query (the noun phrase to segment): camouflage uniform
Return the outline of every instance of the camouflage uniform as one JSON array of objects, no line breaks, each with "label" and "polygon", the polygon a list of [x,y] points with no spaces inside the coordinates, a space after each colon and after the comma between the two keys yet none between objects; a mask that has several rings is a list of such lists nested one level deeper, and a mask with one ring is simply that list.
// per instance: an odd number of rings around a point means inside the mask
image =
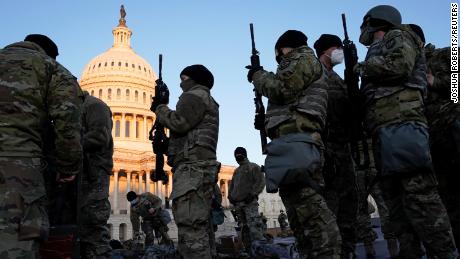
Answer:
[{"label": "camouflage uniform", "polygon": [[[154,244],[154,231],[159,233],[162,237],[162,242],[169,242],[170,239],[168,233],[169,227],[168,229],[167,224],[160,216],[162,208],[161,207],[162,203],[161,199],[157,196],[148,192],[138,195],[138,199],[137,203],[131,206],[130,214],[130,218],[133,230],[133,235],[136,236],[139,232],[139,228],[141,227],[146,236],[145,243],[145,247],[150,246]],[[153,215],[148,210],[152,208],[156,210]],[[139,217],[142,217],[142,224],[140,224]]]},{"label": "camouflage uniform", "polygon": [[[390,212],[390,219],[394,225],[400,242],[400,256],[409,258],[417,256],[413,250],[419,250],[420,245],[414,237],[418,235],[428,249],[441,258],[451,258],[455,247],[447,214],[437,191],[437,182],[431,168],[431,158],[429,153],[428,136],[425,117],[423,113],[423,101],[422,96],[426,89],[426,69],[423,52],[420,47],[420,40],[411,30],[401,26],[390,29],[381,40],[370,45],[365,61],[360,65],[362,78],[362,85],[361,90],[364,95],[365,103],[365,125],[368,131],[373,134],[373,147],[376,166],[382,176],[381,187]],[[395,132],[401,136],[411,136],[400,140],[389,139]]]},{"label": "camouflage uniform", "polygon": [[219,119],[218,105],[212,97],[208,87],[196,83],[191,78],[180,83],[183,91],[176,106],[176,111],[171,110],[165,105],[158,106],[156,113],[160,123],[169,128],[171,133],[168,151],[168,164],[172,166],[174,171],[171,198],[173,202],[172,207],[174,218],[178,228],[178,248],[181,255],[185,258],[198,258],[202,259],[209,258],[215,253],[213,246],[213,227],[210,219],[212,196],[217,175],[219,164],[216,160],[216,153]]},{"label": "camouflage uniform", "polygon": [[[371,195],[376,202],[381,225],[381,230],[385,240],[394,240],[397,238],[393,229],[391,229],[391,222],[389,219],[389,214],[388,207],[385,203],[379,181],[376,179],[377,173],[372,152],[368,152],[369,162],[369,166],[366,168],[361,168],[356,171],[357,179],[358,201],[358,215],[356,225],[356,231],[357,239],[363,242],[366,248],[370,250],[374,250],[373,243],[377,238],[377,234],[372,228],[371,220],[369,208],[368,196]],[[359,146],[360,149],[361,157],[364,157],[364,153],[361,142]],[[368,146],[371,146],[371,140],[367,139]]]},{"label": "camouflage uniform", "polygon": [[282,232],[286,231],[287,227],[288,227],[287,218],[286,214],[283,212],[281,212],[278,217],[278,219],[277,219],[280,226],[280,228]]},{"label": "camouflage uniform", "polygon": [[[316,150],[322,153],[323,147],[320,134],[325,123],[327,102],[327,87],[321,65],[314,55],[312,49],[307,46],[302,46],[294,49],[283,57],[275,74],[262,70],[255,72],[253,79],[253,83],[257,90],[269,99],[266,116],[265,127],[269,137],[274,139],[300,132],[308,133],[314,139]],[[287,186],[279,189],[281,198],[286,208],[291,228],[294,232],[298,248],[302,256],[312,256],[316,258],[337,258],[340,253],[341,240],[334,215],[327,207],[325,200],[311,185],[324,186],[321,164],[314,172],[309,173],[311,179],[310,186]]]},{"label": "camouflage uniform", "polygon": [[258,196],[263,190],[265,186],[265,182],[264,175],[261,171],[260,167],[257,164],[250,162],[246,157],[243,161],[239,162],[239,167],[235,169],[229,189],[229,195],[228,199],[234,204],[238,215],[240,215],[238,223],[242,229],[246,226],[249,228],[249,240],[243,240],[248,250],[250,245],[254,240],[264,240],[263,232],[263,224],[259,212]]},{"label": "camouflage uniform", "polygon": [[111,133],[112,127],[112,114],[110,108],[102,101],[84,92],[84,101],[82,109],[82,123],[83,131],[82,140],[84,155],[84,169],[81,175],[81,186],[79,190],[81,195],[80,208],[80,232],[82,255],[88,258],[95,258],[99,256],[107,255],[111,249],[109,245],[110,237],[109,231],[107,227],[107,220],[109,219],[111,207],[108,199],[109,193],[109,179],[113,166],[113,141]]},{"label": "camouflage uniform", "polygon": [[439,183],[438,190],[449,215],[456,244],[460,244],[460,188],[457,187],[460,180],[460,175],[458,171],[460,167],[460,141],[458,137],[460,118],[460,104],[456,104],[450,100],[450,48],[434,49],[434,45],[427,45],[427,63],[429,72],[434,76],[434,80],[433,85],[429,86],[428,98],[426,102],[426,114],[430,131],[430,141],[434,167]]},{"label": "camouflage uniform", "polygon": [[[47,237],[49,224],[47,213],[45,209],[46,193],[43,175],[46,165],[43,156],[42,144],[46,141],[54,141],[55,145],[56,169],[58,173],[69,175],[76,174],[81,170],[82,150],[80,143],[80,114],[82,93],[74,76],[61,65],[45,54],[44,50],[35,43],[27,42],[19,42],[9,45],[0,51],[0,206],[0,258],[35,258],[39,241]],[[44,132],[51,120],[54,124],[55,140],[43,139]]]},{"label": "camouflage uniform", "polygon": [[326,145],[324,175],[326,185],[324,195],[328,206],[337,218],[337,222],[342,238],[342,253],[347,254],[354,253],[355,235],[354,225],[357,215],[358,208],[357,203],[356,177],[350,147],[350,124],[352,112],[350,111],[351,103],[348,97],[346,85],[339,75],[332,70],[329,71],[323,66],[328,78],[328,93],[327,120],[324,137]]}]

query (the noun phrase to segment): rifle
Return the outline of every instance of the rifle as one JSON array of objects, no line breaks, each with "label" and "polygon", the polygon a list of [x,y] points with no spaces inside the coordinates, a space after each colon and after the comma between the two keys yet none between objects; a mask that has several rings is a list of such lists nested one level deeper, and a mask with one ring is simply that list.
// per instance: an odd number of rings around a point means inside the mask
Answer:
[{"label": "rifle", "polygon": [[[351,108],[351,112],[353,116],[351,128],[351,148],[352,156],[358,168],[367,168],[369,165],[369,158],[367,142],[363,133],[362,120],[363,116],[361,106],[361,100],[359,86],[359,75],[353,71],[354,66],[358,63],[358,59],[357,50],[355,44],[349,39],[347,29],[345,14],[342,14],[342,20],[345,37],[343,41],[344,58],[345,62],[344,78],[347,88],[349,98],[352,104]],[[362,161],[358,143],[361,140],[364,156],[364,160]]]},{"label": "rifle", "polygon": [[[164,170],[164,155],[166,154],[169,140],[166,135],[164,127],[161,123],[160,124],[157,117],[155,122],[149,134],[149,138],[152,142],[153,151],[156,155],[156,160],[154,173],[150,176],[154,182],[161,181],[165,184],[167,184],[169,179]],[[155,95],[152,99],[152,102],[155,102],[159,95],[161,91],[163,91],[166,86],[162,80],[162,53],[159,56],[159,78],[156,83],[155,91]]]},{"label": "rifle", "polygon": [[[267,137],[266,132],[264,127],[260,127],[259,125],[264,123],[256,123],[259,122],[263,122],[265,119],[265,109],[264,105],[262,101],[262,97],[261,93],[255,88],[253,89],[255,96],[254,100],[255,108],[255,121],[254,125],[256,130],[259,130],[260,134],[261,143],[262,151],[262,155],[267,153],[266,147],[267,143]],[[252,53],[250,58],[251,62],[251,67],[260,67],[259,53],[256,49],[255,45],[254,34],[253,24],[250,22],[250,31],[252,46]]]}]

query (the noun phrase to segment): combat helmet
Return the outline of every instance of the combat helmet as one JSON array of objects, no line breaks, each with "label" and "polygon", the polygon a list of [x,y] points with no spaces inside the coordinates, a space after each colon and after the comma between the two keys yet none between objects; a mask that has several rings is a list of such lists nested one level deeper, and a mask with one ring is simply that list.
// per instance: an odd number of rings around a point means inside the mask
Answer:
[{"label": "combat helmet", "polygon": [[361,25],[361,33],[359,41],[365,46],[369,46],[373,41],[373,35],[375,31],[387,29],[394,26],[399,26],[402,22],[402,18],[400,13],[397,9],[392,6],[388,5],[379,5],[370,9],[363,18],[363,22]]},{"label": "combat helmet", "polygon": [[368,18],[372,19],[376,19],[385,21],[393,25],[401,25],[402,21],[402,17],[400,12],[394,7],[389,5],[379,5],[370,9],[366,14],[363,19],[364,21]]}]

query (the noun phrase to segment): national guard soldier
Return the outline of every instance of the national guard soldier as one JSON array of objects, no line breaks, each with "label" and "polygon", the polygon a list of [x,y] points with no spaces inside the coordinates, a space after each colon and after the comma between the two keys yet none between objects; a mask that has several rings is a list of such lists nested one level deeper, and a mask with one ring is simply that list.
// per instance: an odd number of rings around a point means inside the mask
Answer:
[{"label": "national guard soldier", "polygon": [[342,63],[344,58],[342,41],[338,36],[329,34],[322,34],[314,44],[317,56],[321,62],[324,70],[327,76],[328,90],[327,121],[323,136],[323,140],[326,146],[324,171],[325,187],[324,196],[329,207],[336,216],[338,225],[342,239],[342,255],[347,258],[349,254],[354,254],[355,234],[354,224],[357,216],[358,207],[355,171],[350,148],[351,133],[351,103],[348,97],[347,88],[344,81],[333,69],[334,66]]},{"label": "national guard soldier", "polygon": [[[138,195],[135,192],[131,191],[127,193],[127,199],[131,205],[130,218],[133,231],[133,237],[139,236],[139,228],[141,227],[146,236],[145,241],[145,248],[154,244],[154,232],[159,234],[161,237],[161,243],[169,245],[173,243],[168,234],[168,229],[167,224],[171,221],[168,212],[162,209],[162,200],[157,196],[149,192]],[[142,218],[142,223],[140,224],[139,216]]]},{"label": "national guard soldier", "polygon": [[111,207],[108,199],[109,193],[109,179],[113,166],[113,141],[111,132],[112,130],[112,114],[110,108],[101,100],[88,94],[88,92],[84,91],[84,100],[82,110],[82,140],[84,159],[83,173],[79,176],[83,179],[80,180],[81,186],[78,188],[80,197],[80,233],[82,256],[84,258],[95,258],[108,257],[111,250],[109,244],[110,236],[107,224],[110,214]]},{"label": "national guard soldier", "polygon": [[[43,174],[46,167],[43,146],[45,141],[55,142],[55,166],[58,182],[71,182],[82,168],[82,148],[80,142],[82,92],[74,76],[55,60],[59,50],[54,42],[44,35],[33,34],[27,36],[24,41],[11,44],[0,50],[0,205],[0,258],[38,258],[38,243],[47,238],[49,227],[48,216],[46,210],[46,194]],[[45,139],[46,130],[53,121],[55,139]]]},{"label": "national guard soldier", "polygon": [[216,160],[216,150],[218,138],[219,118],[219,106],[209,92],[214,84],[214,78],[211,72],[202,65],[193,65],[186,68],[180,73],[182,93],[176,106],[176,110],[172,110],[167,106],[168,100],[160,100],[152,105],[160,123],[170,130],[170,137],[168,151],[168,163],[173,169],[173,184],[171,196],[173,215],[178,228],[178,248],[181,255],[185,258],[196,259],[209,259],[215,252],[213,248],[213,227],[210,219],[212,199],[215,181],[220,164]]},{"label": "national guard soldier", "polygon": [[256,164],[249,161],[247,157],[247,152],[245,148],[241,147],[237,147],[234,152],[235,159],[239,165],[234,172],[229,189],[228,199],[234,206],[239,216],[239,225],[242,231],[249,230],[249,240],[244,240],[248,236],[244,233],[242,233],[243,241],[245,248],[249,251],[252,242],[256,240],[265,240],[262,221],[259,215],[258,195],[263,191],[265,184],[264,174],[261,172],[261,168]]},{"label": "national guard soldier", "polygon": [[[460,176],[457,172],[460,167],[460,104],[453,102],[450,98],[451,89],[450,88],[451,72],[450,63],[451,47],[437,48],[432,44],[425,45],[425,52],[427,63],[428,96],[426,100],[426,115],[428,122],[429,128],[431,152],[435,171],[439,183],[438,190],[449,216],[456,245],[460,244],[460,189],[457,184],[460,182]],[[425,37],[422,29],[418,25],[410,24],[411,28],[420,37],[423,44],[425,44]]]},{"label": "national guard soldier", "polygon": [[361,75],[361,91],[363,95],[365,111],[365,127],[369,134],[373,136],[373,145],[376,167],[382,179],[381,184],[383,194],[390,213],[390,220],[394,225],[400,244],[400,256],[406,258],[420,257],[415,251],[420,251],[420,239],[433,256],[440,258],[454,258],[455,245],[453,241],[450,223],[444,206],[437,191],[437,182],[433,172],[429,143],[427,123],[424,113],[423,98],[427,88],[426,67],[419,37],[407,26],[401,26],[401,14],[393,6],[379,5],[369,10],[362,20],[360,42],[369,48],[364,62],[358,63],[354,70]]},{"label": "national guard soldier", "polygon": [[268,98],[268,104],[265,125],[257,125],[256,129],[265,127],[267,134],[273,141],[266,147],[268,153],[265,163],[266,182],[267,192],[274,192],[278,191],[286,209],[291,228],[294,232],[298,248],[302,257],[327,258],[338,258],[340,253],[341,239],[334,216],[327,206],[325,200],[319,193],[324,186],[324,181],[322,176],[323,152],[323,146],[320,134],[325,125],[327,102],[327,87],[326,78],[320,62],[316,58],[312,49],[307,46],[307,38],[302,32],[294,30],[287,30],[278,40],[275,46],[276,60],[280,63],[276,74],[264,70],[261,66],[255,67],[249,66],[248,79],[262,95]]},{"label": "national guard soldier", "polygon": [[281,231],[284,233],[287,229],[288,225],[286,213],[285,215],[284,210],[280,210],[280,215],[279,213],[278,219],[277,219],[280,226]]}]

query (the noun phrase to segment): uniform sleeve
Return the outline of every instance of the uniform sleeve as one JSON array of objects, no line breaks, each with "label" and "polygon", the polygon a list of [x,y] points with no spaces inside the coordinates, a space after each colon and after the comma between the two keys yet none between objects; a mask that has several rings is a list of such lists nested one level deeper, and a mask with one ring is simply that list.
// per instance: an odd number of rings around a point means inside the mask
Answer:
[{"label": "uniform sleeve", "polygon": [[252,190],[253,190],[253,194],[254,196],[258,196],[263,190],[265,187],[265,178],[263,173],[261,170],[260,166],[256,164],[252,164],[254,165],[251,168],[251,172],[254,180],[254,184]]},{"label": "uniform sleeve", "polygon": [[215,183],[214,189],[214,193],[215,199],[218,204],[222,204],[222,194],[220,189],[218,185],[216,184]]},{"label": "uniform sleeve", "polygon": [[184,93],[180,98],[176,106],[176,111],[172,110],[166,105],[159,105],[156,111],[157,117],[161,123],[172,131],[180,134],[184,134],[197,125],[203,118],[205,114],[206,107],[200,97],[190,94]]},{"label": "uniform sleeve", "polygon": [[433,85],[430,87],[434,89],[445,90],[450,90],[450,83],[451,77],[450,73],[442,71],[439,71],[433,75],[434,77]]},{"label": "uniform sleeve", "polygon": [[321,65],[317,59],[312,57],[301,57],[281,61],[276,74],[262,70],[255,73],[253,77],[253,83],[256,89],[264,96],[268,98],[275,103],[287,103],[296,99],[299,93],[309,86],[313,82],[320,78],[322,71]]},{"label": "uniform sleeve", "polygon": [[395,80],[409,77],[411,74],[414,67],[417,55],[417,47],[413,41],[404,35],[401,31],[393,30],[388,33],[383,40],[384,54],[379,56],[373,56],[362,63],[362,75],[366,78],[383,78],[386,80]]},{"label": "uniform sleeve", "polygon": [[64,174],[76,174],[80,171],[82,164],[82,148],[80,140],[81,136],[81,112],[82,98],[83,94],[74,76],[59,64],[57,64],[56,69],[50,81],[47,97],[48,110],[50,119],[52,120],[55,127],[56,167],[57,172]]},{"label": "uniform sleeve", "polygon": [[132,209],[132,207],[131,206],[130,213],[130,219],[132,226],[133,233],[134,232],[139,232],[140,228],[140,222],[139,218],[140,216],[137,212],[136,210]]},{"label": "uniform sleeve", "polygon": [[158,197],[150,193],[147,193],[147,198],[151,204],[152,208],[156,209],[161,208],[162,204],[162,200]]},{"label": "uniform sleeve", "polygon": [[107,147],[110,145],[112,125],[112,121],[110,109],[101,103],[97,102],[87,107],[88,111],[86,117],[85,133],[83,137],[83,147],[85,151],[93,152]]}]

